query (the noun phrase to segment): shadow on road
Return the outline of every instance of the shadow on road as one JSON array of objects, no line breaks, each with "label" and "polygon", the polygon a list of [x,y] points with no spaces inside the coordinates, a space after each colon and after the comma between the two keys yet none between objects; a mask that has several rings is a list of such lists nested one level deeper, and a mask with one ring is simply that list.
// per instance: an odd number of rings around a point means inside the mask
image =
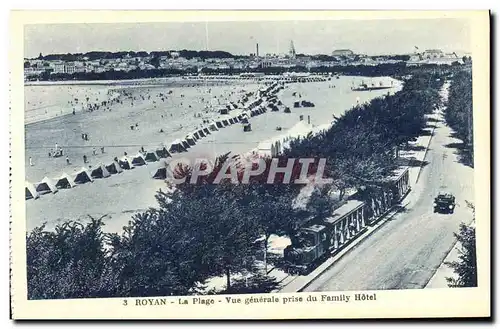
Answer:
[{"label": "shadow on road", "polygon": [[[406,213],[410,211],[403,205],[395,205],[394,207],[394,211],[395,209],[397,213]],[[397,216],[392,217],[395,219],[396,217]]]},{"label": "shadow on road", "polygon": [[440,122],[440,120],[432,117],[426,119],[428,120],[426,121],[431,122]]},{"label": "shadow on road", "polygon": [[431,136],[432,134],[432,130],[426,129],[428,130],[422,130],[420,133],[421,136]]},{"label": "shadow on road", "polygon": [[422,161],[414,158],[410,158],[408,162],[408,166],[413,167],[424,167],[429,164],[429,162],[424,160]]},{"label": "shadow on road", "polygon": [[419,145],[408,145],[408,146],[403,149],[403,150],[408,151],[423,151],[427,148],[425,146]]},{"label": "shadow on road", "polygon": [[454,143],[450,143],[445,145],[445,147],[453,149],[455,149],[455,153],[458,157],[458,162],[466,166],[473,168],[473,156],[471,151],[464,142],[456,142]]}]

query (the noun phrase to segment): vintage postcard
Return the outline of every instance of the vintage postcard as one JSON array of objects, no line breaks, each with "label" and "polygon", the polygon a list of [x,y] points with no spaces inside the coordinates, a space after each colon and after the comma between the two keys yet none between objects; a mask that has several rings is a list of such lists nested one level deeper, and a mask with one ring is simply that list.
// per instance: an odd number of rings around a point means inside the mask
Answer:
[{"label": "vintage postcard", "polygon": [[480,11],[60,11],[12,11],[10,28],[11,242],[11,314],[14,319],[324,319],[490,317],[490,158],[489,11]]}]

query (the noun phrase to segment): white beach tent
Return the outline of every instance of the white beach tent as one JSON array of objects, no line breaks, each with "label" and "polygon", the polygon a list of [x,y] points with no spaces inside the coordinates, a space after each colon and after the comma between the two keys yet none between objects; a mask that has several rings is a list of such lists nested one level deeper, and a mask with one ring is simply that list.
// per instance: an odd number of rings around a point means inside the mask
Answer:
[{"label": "white beach tent", "polygon": [[135,156],[132,157],[131,163],[135,166],[139,166],[146,165],[146,161],[142,153],[138,152]]},{"label": "white beach tent", "polygon": [[73,180],[68,174],[64,173],[56,180],[56,182],[55,186],[59,189],[67,189],[72,188],[77,185],[73,182]]},{"label": "white beach tent", "polygon": [[86,168],[82,167],[81,169],[74,174],[74,177],[73,182],[76,184],[83,184],[89,182],[93,182],[93,179],[90,174]]},{"label": "white beach tent", "polygon": [[186,150],[181,140],[180,139],[176,139],[171,143],[169,148],[169,152],[174,153],[185,152]]},{"label": "white beach tent", "polygon": [[187,135],[185,139],[187,143],[191,146],[194,146],[196,143],[195,137],[191,134],[190,134],[188,135]]},{"label": "white beach tent", "polygon": [[[155,151],[157,156],[159,159],[163,158],[167,158],[172,156],[171,155],[167,149],[168,148],[164,145],[162,145]],[[168,144],[167,146],[169,146]]]},{"label": "white beach tent", "polygon": [[218,121],[215,123],[217,128],[224,128],[224,125],[222,121]]},{"label": "white beach tent", "polygon": [[151,172],[151,177],[155,179],[166,179],[167,175],[167,165],[166,161],[160,161],[153,169]]},{"label": "white beach tent", "polygon": [[213,121],[213,122],[209,124],[208,129],[209,127],[209,131],[217,131],[218,129],[217,123]]},{"label": "white beach tent", "polygon": [[123,170],[120,166],[116,161],[112,161],[110,164],[106,165],[106,168],[110,174],[118,174],[123,172]]},{"label": "white beach tent", "polygon": [[26,181],[25,184],[25,200],[34,199],[40,198],[39,197],[39,195],[34,185]]},{"label": "white beach tent", "polygon": [[182,144],[186,150],[189,148],[190,148],[190,144],[185,140],[187,139],[185,139],[181,140],[181,142]]},{"label": "white beach tent", "polygon": [[203,133],[204,131],[205,135],[207,135],[211,134],[210,129],[208,127],[204,127],[206,128],[203,128]]},{"label": "white beach tent", "polygon": [[135,168],[135,167],[132,163],[128,157],[124,156],[125,157],[120,158],[118,162],[121,168],[125,170],[130,170]]},{"label": "white beach tent", "polygon": [[103,164],[102,164],[97,167],[91,170],[91,177],[94,178],[106,178],[110,176],[110,174],[106,168]]},{"label": "white beach tent", "polygon": [[44,177],[42,181],[36,184],[36,191],[41,195],[49,193],[54,193],[58,192],[58,190],[54,183],[50,178],[46,177]]},{"label": "white beach tent", "polygon": [[155,162],[159,160],[159,158],[156,152],[154,151],[147,151],[144,157],[145,161],[151,162]]}]

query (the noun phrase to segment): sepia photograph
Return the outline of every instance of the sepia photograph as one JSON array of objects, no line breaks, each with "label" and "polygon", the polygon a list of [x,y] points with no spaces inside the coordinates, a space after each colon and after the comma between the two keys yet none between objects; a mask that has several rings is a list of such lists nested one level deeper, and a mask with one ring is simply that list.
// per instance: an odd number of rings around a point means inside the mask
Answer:
[{"label": "sepia photograph", "polygon": [[[27,12],[12,13],[15,30],[21,34],[12,47],[11,135],[13,207],[12,220],[12,313],[14,318],[287,318],[335,318],[408,317],[401,305],[392,309],[388,305],[416,302],[414,317],[489,316],[489,265],[490,224],[489,201],[489,12],[386,12],[358,12],[293,12],[280,16],[278,12],[186,13],[186,18],[171,12],[142,12],[134,22],[129,14],[60,12],[40,18]],[[438,298],[425,296],[442,296],[460,305],[450,308]],[[434,303],[436,312],[418,311]],[[307,309],[317,309],[318,315],[308,314]],[[86,315],[77,305],[89,307]],[[464,313],[473,300],[475,307]]]}]

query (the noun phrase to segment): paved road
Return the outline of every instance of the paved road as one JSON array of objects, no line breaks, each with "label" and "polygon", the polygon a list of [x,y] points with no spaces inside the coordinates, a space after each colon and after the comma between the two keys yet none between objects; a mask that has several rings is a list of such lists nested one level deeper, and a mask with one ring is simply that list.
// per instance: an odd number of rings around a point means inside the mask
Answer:
[{"label": "paved road", "polygon": [[[465,200],[473,202],[473,169],[458,162],[455,148],[445,145],[460,142],[450,136],[451,130],[442,122],[438,122],[426,158],[427,164],[423,169],[414,190],[409,197],[410,203],[403,213],[399,213],[372,235],[362,242],[309,285],[304,291],[372,290],[424,288],[456,241],[453,235],[458,229],[460,222],[469,223],[473,215],[471,210],[467,206]],[[453,215],[434,214],[432,209],[433,199],[440,189],[452,192],[456,196],[457,206]]]}]

